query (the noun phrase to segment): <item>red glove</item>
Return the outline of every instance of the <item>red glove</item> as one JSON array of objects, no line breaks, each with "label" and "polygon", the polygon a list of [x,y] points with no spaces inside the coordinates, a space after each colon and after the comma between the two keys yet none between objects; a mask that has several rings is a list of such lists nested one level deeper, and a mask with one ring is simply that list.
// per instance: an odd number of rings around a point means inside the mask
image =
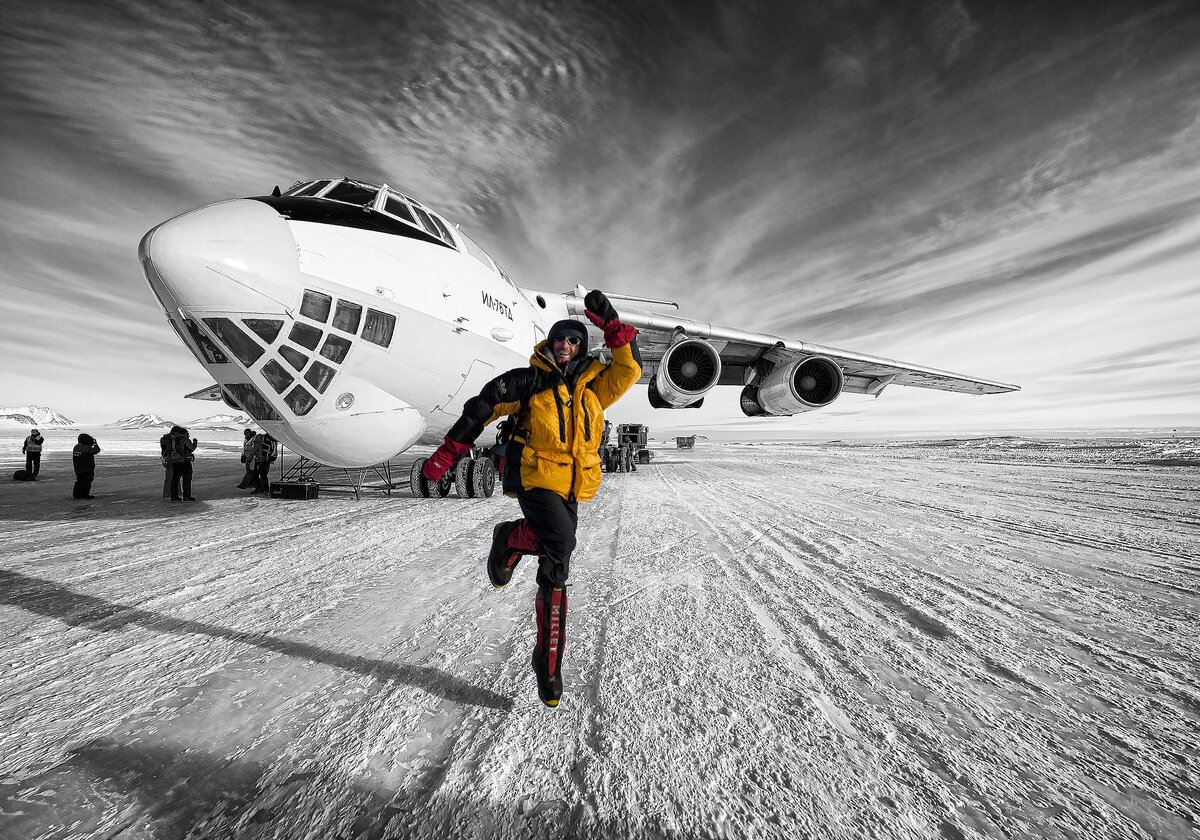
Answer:
[{"label": "red glove", "polygon": [[585,315],[598,327],[604,331],[605,343],[608,348],[612,349],[626,345],[638,334],[638,330],[630,325],[625,325],[615,318],[607,323],[591,311],[585,311]]},{"label": "red glove", "polygon": [[422,473],[428,481],[438,481],[462,457],[468,454],[472,448],[470,444],[464,444],[453,440],[447,435],[444,439],[444,443],[430,456],[422,469]]}]

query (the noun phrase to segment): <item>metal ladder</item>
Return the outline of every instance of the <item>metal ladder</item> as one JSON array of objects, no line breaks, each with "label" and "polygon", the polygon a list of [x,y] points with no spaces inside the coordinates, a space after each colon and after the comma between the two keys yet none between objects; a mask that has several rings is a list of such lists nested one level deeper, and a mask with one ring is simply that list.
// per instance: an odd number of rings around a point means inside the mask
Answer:
[{"label": "metal ladder", "polygon": [[[364,481],[370,473],[380,479],[384,486],[377,488],[367,488],[383,490],[389,497],[394,486],[392,478],[392,463],[389,461],[356,470],[330,467],[300,455],[289,467],[284,468],[282,448],[281,447],[280,462],[281,482],[318,482],[322,490],[338,492],[353,492],[356,500],[361,498]],[[345,481],[317,480],[316,476],[319,471],[326,471],[335,475],[340,472]]]}]

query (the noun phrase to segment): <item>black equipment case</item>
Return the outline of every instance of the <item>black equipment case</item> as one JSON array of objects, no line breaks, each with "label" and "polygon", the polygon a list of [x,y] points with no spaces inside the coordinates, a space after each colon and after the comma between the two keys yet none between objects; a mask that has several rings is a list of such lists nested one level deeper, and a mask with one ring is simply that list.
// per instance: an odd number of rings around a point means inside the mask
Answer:
[{"label": "black equipment case", "polygon": [[307,482],[271,482],[270,487],[270,496],[288,499],[310,500],[318,498],[319,484],[311,481]]}]

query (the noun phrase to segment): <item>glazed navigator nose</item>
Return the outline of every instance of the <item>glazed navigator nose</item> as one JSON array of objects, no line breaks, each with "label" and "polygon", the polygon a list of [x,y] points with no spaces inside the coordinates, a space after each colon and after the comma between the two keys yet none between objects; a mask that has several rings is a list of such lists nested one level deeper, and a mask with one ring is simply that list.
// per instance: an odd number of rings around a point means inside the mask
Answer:
[{"label": "glazed navigator nose", "polygon": [[296,296],[299,283],[299,265],[295,242],[285,220],[266,204],[247,198],[215,204],[181,215],[158,226],[146,234],[138,249],[151,283],[159,280],[179,306],[212,311],[279,312],[291,305]]}]

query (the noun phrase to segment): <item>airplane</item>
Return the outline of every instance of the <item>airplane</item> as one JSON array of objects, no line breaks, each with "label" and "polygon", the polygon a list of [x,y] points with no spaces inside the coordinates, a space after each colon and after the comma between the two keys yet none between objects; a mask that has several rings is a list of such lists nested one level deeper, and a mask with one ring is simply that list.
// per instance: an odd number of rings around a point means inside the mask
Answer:
[{"label": "airplane", "polygon": [[[386,462],[418,443],[438,443],[483,384],[508,369],[523,366],[555,320],[574,318],[589,328],[590,351],[604,358],[603,337],[584,317],[584,287],[558,293],[523,289],[459,226],[398,188],[345,177],[298,181],[285,191],[218,202],[181,214],[150,229],[138,245],[144,275],[174,331],[216,383],[187,397],[225,401],[302,457],[332,467],[365,468]],[[606,292],[624,322],[636,327],[650,404],[659,409],[697,408],[716,386],[740,386],[740,407],[747,416],[787,416],[828,407],[843,393],[877,396],[893,385],[982,394],[1017,391],[1017,386],[675,315],[672,302]],[[454,473],[459,486],[490,496],[495,482],[487,459],[473,453]],[[413,468],[413,490],[431,495],[418,476],[420,460]]]}]

